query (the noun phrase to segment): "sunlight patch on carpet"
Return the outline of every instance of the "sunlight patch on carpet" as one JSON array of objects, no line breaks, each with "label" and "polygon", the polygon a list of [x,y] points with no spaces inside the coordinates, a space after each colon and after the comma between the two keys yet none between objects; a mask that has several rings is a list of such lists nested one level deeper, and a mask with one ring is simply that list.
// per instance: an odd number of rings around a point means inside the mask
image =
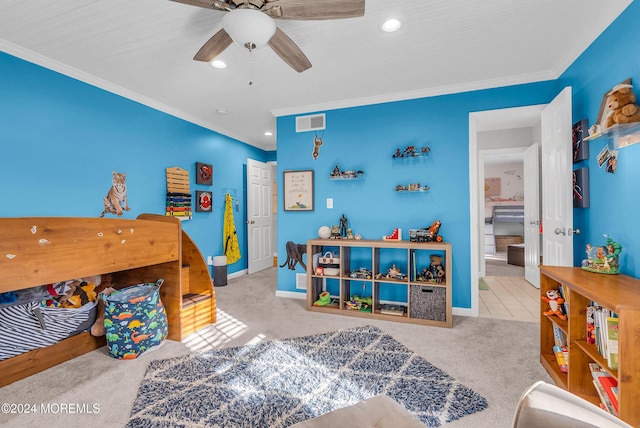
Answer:
[{"label": "sunlight patch on carpet", "polygon": [[429,427],[435,427],[487,408],[487,402],[484,398],[413,352],[377,327],[365,326],[311,336],[261,342],[241,347],[227,348],[151,362],[140,386],[127,427],[193,427],[198,426],[279,428],[288,426],[356,403],[379,394],[385,394],[402,405]]},{"label": "sunlight patch on carpet", "polygon": [[217,323],[207,326],[191,334],[181,341],[193,352],[201,352],[216,349],[225,344],[243,335],[248,328],[245,324],[224,311],[217,309],[216,314]]}]

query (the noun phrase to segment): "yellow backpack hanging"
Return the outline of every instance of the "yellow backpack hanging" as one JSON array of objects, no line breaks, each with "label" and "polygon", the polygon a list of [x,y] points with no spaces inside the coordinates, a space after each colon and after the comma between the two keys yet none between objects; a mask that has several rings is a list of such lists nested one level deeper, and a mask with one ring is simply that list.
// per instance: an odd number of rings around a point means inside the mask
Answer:
[{"label": "yellow backpack hanging", "polygon": [[233,216],[232,201],[231,197],[227,192],[226,197],[226,202],[223,229],[223,241],[224,253],[227,258],[227,264],[232,264],[239,260],[241,255],[236,230]]}]

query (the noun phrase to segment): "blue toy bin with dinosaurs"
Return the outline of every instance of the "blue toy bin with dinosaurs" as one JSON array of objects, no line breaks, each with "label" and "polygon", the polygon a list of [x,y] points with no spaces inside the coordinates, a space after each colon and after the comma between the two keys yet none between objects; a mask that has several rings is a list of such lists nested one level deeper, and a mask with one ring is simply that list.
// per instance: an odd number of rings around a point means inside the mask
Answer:
[{"label": "blue toy bin with dinosaurs", "polygon": [[140,284],[118,290],[108,295],[101,294],[105,309],[105,318],[104,322],[109,353],[112,357],[120,359],[133,359],[137,358],[146,352],[155,349],[164,343],[168,333],[168,326],[166,312],[160,296],[160,288],[164,280],[160,279],[155,283],[148,283]]}]

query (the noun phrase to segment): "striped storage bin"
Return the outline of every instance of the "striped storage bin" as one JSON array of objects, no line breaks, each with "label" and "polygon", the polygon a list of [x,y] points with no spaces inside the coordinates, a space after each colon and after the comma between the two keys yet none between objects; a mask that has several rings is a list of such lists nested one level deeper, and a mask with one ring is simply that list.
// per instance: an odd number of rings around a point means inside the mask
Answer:
[{"label": "striped storage bin", "polygon": [[90,329],[96,318],[96,310],[97,301],[92,301],[79,308],[66,308],[42,306],[40,302],[32,302],[10,306],[0,307],[0,361],[35,349],[50,346],[66,338],[86,330]]}]

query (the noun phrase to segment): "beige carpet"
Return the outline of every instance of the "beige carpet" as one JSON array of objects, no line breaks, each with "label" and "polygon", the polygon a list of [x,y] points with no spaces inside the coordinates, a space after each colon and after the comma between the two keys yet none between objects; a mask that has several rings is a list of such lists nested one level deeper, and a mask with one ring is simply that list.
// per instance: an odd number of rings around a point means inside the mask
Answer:
[{"label": "beige carpet", "polygon": [[[28,414],[0,413],[0,426],[8,427],[44,426],[48,428],[123,427],[129,418],[132,405],[148,361],[180,355],[192,351],[244,345],[264,340],[310,335],[349,327],[371,325],[379,327],[419,355],[487,399],[489,408],[448,424],[443,427],[510,427],[514,411],[521,393],[538,380],[552,382],[539,363],[538,323],[508,321],[485,318],[454,317],[453,328],[430,327],[403,323],[307,312],[303,300],[276,297],[277,267],[256,274],[228,280],[230,285],[216,289],[219,312],[218,323],[190,337],[185,343],[167,342],[163,347],[136,360],[122,361],[109,357],[105,349],[100,349],[0,389],[0,402],[15,404],[35,404],[39,412]],[[50,409],[98,408],[91,414],[68,411],[45,414],[39,411],[42,403]]]}]

